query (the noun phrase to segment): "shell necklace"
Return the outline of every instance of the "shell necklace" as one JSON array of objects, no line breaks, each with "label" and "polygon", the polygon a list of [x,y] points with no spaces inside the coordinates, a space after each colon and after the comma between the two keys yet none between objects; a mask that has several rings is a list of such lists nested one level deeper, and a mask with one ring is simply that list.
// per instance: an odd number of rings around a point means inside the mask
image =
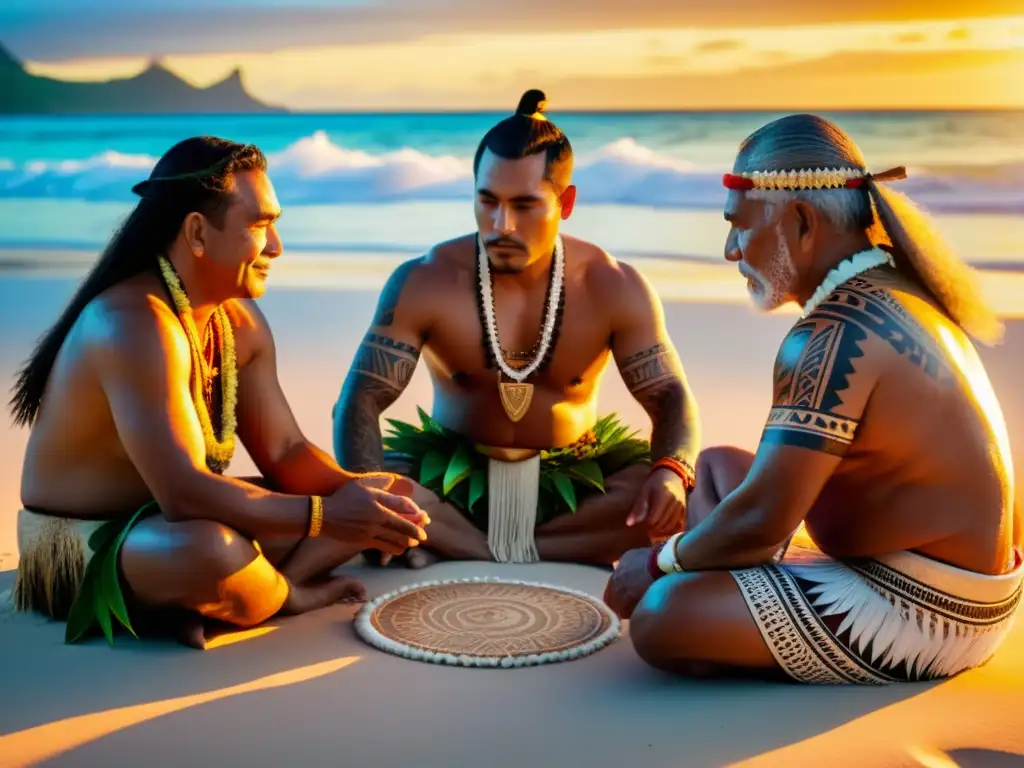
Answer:
[{"label": "shell necklace", "polygon": [[[502,351],[496,317],[489,259],[482,239],[477,235],[478,273],[485,329],[491,351],[499,368],[499,394],[508,418],[517,423],[525,414],[531,404],[534,386],[524,381],[537,370],[548,353],[557,320],[564,278],[564,245],[560,235],[555,241],[548,299],[540,338],[532,358],[524,367],[516,369],[509,366]],[[502,381],[502,375],[511,379],[511,383]]]},{"label": "shell necklace", "polygon": [[855,254],[839,264],[831,270],[802,309],[801,319],[805,319],[823,301],[827,298],[841,285],[856,276],[884,264],[895,266],[890,254],[877,247],[873,247]]}]

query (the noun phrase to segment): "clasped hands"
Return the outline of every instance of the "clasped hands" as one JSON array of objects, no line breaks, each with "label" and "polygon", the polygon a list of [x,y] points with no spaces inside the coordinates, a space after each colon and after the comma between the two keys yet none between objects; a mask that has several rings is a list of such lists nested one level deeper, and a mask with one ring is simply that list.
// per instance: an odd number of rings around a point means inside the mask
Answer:
[{"label": "clasped hands", "polygon": [[430,516],[411,499],[415,485],[405,477],[389,473],[380,472],[356,475],[332,495],[323,498],[324,508],[323,533],[331,538],[358,546],[363,549],[376,549],[391,555],[398,555],[428,539],[424,527],[430,523]]}]

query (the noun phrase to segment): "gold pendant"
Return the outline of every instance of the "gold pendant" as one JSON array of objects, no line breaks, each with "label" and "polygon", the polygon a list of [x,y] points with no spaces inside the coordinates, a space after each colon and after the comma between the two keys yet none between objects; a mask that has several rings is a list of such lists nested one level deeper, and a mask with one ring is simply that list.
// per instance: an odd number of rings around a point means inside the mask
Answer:
[{"label": "gold pendant", "polygon": [[521,420],[531,405],[534,388],[533,384],[514,382],[508,383],[499,381],[499,392],[502,404],[510,421],[517,422]]}]

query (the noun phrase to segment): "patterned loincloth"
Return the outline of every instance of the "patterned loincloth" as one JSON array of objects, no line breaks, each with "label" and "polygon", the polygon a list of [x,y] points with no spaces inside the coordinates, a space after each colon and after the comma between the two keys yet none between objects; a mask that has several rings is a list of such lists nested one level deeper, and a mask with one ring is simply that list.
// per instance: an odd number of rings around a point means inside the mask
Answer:
[{"label": "patterned loincloth", "polygon": [[[493,552],[499,561],[527,561],[532,559],[532,530],[511,530],[520,525],[509,518],[523,515],[505,508],[511,505],[528,506],[529,517],[534,526],[575,511],[582,500],[593,493],[605,493],[605,478],[636,463],[651,463],[649,442],[637,438],[611,414],[603,418],[587,433],[572,445],[549,451],[523,451],[479,445],[439,424],[419,408],[421,427],[389,419],[392,430],[384,438],[386,466],[402,465],[411,477],[462,512],[479,528],[488,533]],[[494,484],[503,488],[500,499],[493,491]],[[495,520],[507,530],[494,531]],[[499,539],[508,540],[505,545],[494,544]],[[497,545],[505,554],[495,552]]]},{"label": "patterned loincloth", "polygon": [[839,562],[813,550],[793,548],[782,563],[732,571],[733,575],[766,644],[783,670],[798,682],[822,684],[877,684],[945,678],[986,663],[1000,646],[1012,625],[1021,596],[1024,564],[1018,551],[1014,571],[996,577],[965,571],[910,552],[902,552],[873,559]]},{"label": "patterned loincloth", "polygon": [[91,520],[70,518],[27,509],[20,510],[18,517],[18,543],[20,555],[13,593],[16,610],[40,612],[50,618],[67,622],[65,642],[73,643],[85,637],[97,626],[112,643],[115,620],[134,634],[124,600],[118,563],[120,550],[129,531],[142,516],[158,512],[155,504],[149,503],[128,517],[114,520]]}]

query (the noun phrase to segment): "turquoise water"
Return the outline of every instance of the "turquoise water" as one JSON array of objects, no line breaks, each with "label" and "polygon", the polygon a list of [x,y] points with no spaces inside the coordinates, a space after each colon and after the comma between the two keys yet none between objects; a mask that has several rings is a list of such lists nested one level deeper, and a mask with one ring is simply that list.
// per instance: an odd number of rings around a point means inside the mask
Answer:
[{"label": "turquoise water", "polygon": [[[183,137],[209,133],[260,145],[270,155],[271,173],[286,212],[281,231],[287,243],[315,250],[417,250],[471,227],[471,157],[481,136],[500,116],[493,114],[292,115],[263,116],[33,117],[0,119],[0,246],[98,248],[132,205],[131,185],[147,176],[156,158]],[[720,182],[742,138],[778,113],[679,113],[551,114],[571,138],[576,152],[579,205],[573,221],[602,220],[597,230],[583,223],[581,233],[636,232],[640,247],[666,251],[665,237],[649,243],[648,230],[690,223],[686,213],[719,211],[724,195]],[[874,170],[905,164],[911,176],[898,187],[941,217],[979,217],[985,228],[1006,228],[998,252],[977,256],[1011,262],[1021,243],[1020,214],[1024,213],[1024,112],[827,113],[857,140]],[[668,251],[703,254],[721,237],[717,229],[691,238],[681,231]]]}]

